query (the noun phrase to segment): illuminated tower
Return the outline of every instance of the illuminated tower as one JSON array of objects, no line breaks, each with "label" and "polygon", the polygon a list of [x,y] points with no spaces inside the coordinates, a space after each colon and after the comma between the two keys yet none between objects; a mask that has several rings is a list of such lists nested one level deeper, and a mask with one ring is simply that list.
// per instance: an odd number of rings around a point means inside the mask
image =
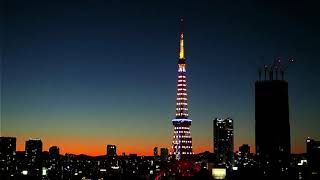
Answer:
[{"label": "illuminated tower", "polygon": [[183,159],[187,159],[193,154],[192,149],[192,139],[190,133],[191,119],[189,119],[188,108],[187,88],[186,77],[186,63],[184,51],[184,34],[182,31],[180,34],[180,47],[179,51],[178,70],[177,94],[176,103],[176,118],[172,120],[173,125],[174,127],[174,131],[172,145],[172,153],[173,157],[177,160]]}]

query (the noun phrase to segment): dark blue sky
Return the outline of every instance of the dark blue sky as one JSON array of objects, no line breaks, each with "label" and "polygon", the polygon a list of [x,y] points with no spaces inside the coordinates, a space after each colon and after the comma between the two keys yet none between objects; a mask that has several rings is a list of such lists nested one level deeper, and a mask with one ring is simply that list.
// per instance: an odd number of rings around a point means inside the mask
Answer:
[{"label": "dark blue sky", "polygon": [[[132,137],[144,142],[140,146],[148,148],[156,145],[169,147],[172,133],[171,120],[175,113],[176,74],[178,53],[179,21],[182,16],[185,20],[185,42],[187,63],[190,115],[193,120],[192,133],[195,151],[212,150],[212,119],[216,117],[232,117],[235,121],[235,146],[248,143],[254,147],[254,82],[257,78],[257,68],[266,63],[271,63],[275,57],[292,58],[296,59],[296,63],[289,68],[286,78],[289,82],[291,137],[294,152],[304,152],[304,139],[308,136],[320,139],[320,120],[319,52],[320,32],[318,7],[316,3],[297,1],[244,1],[240,2],[224,1],[106,1],[98,0],[64,1],[8,0],[3,2],[1,24],[2,65],[1,134],[26,138],[32,136],[44,137],[56,144],[55,135],[61,133],[71,141],[84,136],[98,139],[104,136],[104,141],[96,141],[102,144],[110,142],[121,145],[126,140],[118,140],[119,135],[124,139]],[[122,150],[131,152],[129,146]]]}]

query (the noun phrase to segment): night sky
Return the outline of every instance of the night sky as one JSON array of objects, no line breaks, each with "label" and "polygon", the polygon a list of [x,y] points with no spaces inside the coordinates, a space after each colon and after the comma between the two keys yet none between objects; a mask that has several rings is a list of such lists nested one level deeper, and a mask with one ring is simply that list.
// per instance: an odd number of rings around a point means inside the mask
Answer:
[{"label": "night sky", "polygon": [[[249,144],[254,150],[254,83],[258,78],[258,68],[270,63],[278,56],[284,60],[293,57],[297,62],[290,66],[286,75],[289,85],[289,97],[292,152],[297,153],[305,152],[305,138],[309,136],[320,140],[320,83],[319,79],[320,55],[320,19],[319,5],[314,1],[303,2],[299,0],[277,1],[247,1],[235,2],[228,0],[192,1],[160,1],[86,0],[65,2],[61,0],[3,0],[1,4],[1,70],[2,74],[1,93],[1,136],[17,136],[17,150],[24,150],[24,141],[31,137],[38,137],[42,139],[45,151],[52,145],[58,145],[63,153],[68,152],[78,154],[101,155],[105,153],[107,143],[117,145],[119,155],[121,152],[151,155],[154,146],[171,148],[173,129],[171,120],[175,115],[175,107],[180,18],[186,19],[184,24],[190,116],[193,120],[191,130],[194,152],[198,153],[207,150],[212,152],[213,124],[212,120],[217,117],[230,117],[234,119],[235,132],[235,151],[241,144]],[[277,123],[271,118],[269,123]]]}]

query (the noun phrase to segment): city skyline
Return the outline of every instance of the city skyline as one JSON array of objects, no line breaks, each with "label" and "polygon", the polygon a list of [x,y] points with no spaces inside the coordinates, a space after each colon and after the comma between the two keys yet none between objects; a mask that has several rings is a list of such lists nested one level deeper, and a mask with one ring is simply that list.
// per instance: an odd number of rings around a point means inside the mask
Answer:
[{"label": "city skyline", "polygon": [[[15,1],[7,2],[6,19],[0,29],[5,35],[0,37],[3,47],[1,59],[1,136],[17,136],[17,150],[24,150],[24,142],[30,138],[41,138],[46,151],[52,146],[59,146],[61,153],[69,153],[95,155],[105,154],[106,144],[116,144],[118,153],[136,153],[140,155],[153,155],[153,147],[165,147],[170,149],[172,140],[172,129],[171,120],[175,115],[176,78],[176,68],[179,46],[180,19],[183,15],[185,20],[186,56],[188,60],[188,93],[190,101],[190,115],[194,121],[191,128],[194,152],[212,151],[212,120],[217,117],[231,117],[234,121],[234,150],[243,144],[249,144],[254,153],[254,83],[258,78],[258,68],[265,64],[270,64],[276,58],[280,57],[285,60],[293,57],[297,63],[291,66],[285,76],[288,81],[289,94],[292,153],[305,153],[305,139],[309,136],[315,139],[320,139],[318,128],[320,89],[317,77],[319,64],[317,50],[319,24],[312,20],[318,19],[311,13],[316,13],[311,4],[299,2],[272,3],[236,3],[238,7],[232,6],[227,2],[180,3],[183,1],[160,2],[155,6],[146,2],[126,2],[126,7],[120,2],[80,2],[76,4],[69,2],[25,2],[20,4]],[[298,19],[295,13],[301,13]]]}]

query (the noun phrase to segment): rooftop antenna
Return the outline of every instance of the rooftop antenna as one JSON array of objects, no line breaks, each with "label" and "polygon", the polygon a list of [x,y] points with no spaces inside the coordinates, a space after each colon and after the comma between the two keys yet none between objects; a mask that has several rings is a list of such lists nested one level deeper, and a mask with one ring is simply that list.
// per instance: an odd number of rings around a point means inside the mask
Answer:
[{"label": "rooftop antenna", "polygon": [[271,63],[273,64],[270,64],[269,72],[269,76],[270,80],[273,80],[274,78],[274,72],[275,70],[276,78],[277,80],[278,68],[278,60],[280,60],[279,56],[278,58],[274,58],[276,59]]},{"label": "rooftop antenna", "polygon": [[[264,71],[264,80],[267,80],[267,75],[269,75],[269,80],[274,80],[274,77],[276,81],[277,80],[280,80],[279,74],[280,76],[281,74],[281,80],[285,80],[284,79],[284,75],[288,68],[290,64],[294,63],[296,61],[292,58],[288,59],[288,61],[284,63],[285,62],[280,59],[281,58],[277,58],[273,63],[269,65],[265,64],[263,67]],[[260,68],[258,69],[259,77],[259,81],[261,81],[262,77],[262,69]],[[274,71],[275,72],[275,78],[274,76]]]},{"label": "rooftop antenna", "polygon": [[276,73],[276,80],[278,80],[278,73],[281,66],[281,60],[282,59],[278,58],[275,63],[275,64],[274,68]]},{"label": "rooftop antenna", "polygon": [[285,63],[287,64],[282,64],[280,67],[280,71],[282,80],[284,80],[284,75],[288,68],[290,64],[294,63],[296,61],[292,58],[291,58]]},{"label": "rooftop antenna", "polygon": [[264,80],[267,80],[267,77],[268,65],[264,65]]},{"label": "rooftop antenna", "polygon": [[262,73],[260,67],[258,71],[259,75],[259,81],[261,81],[261,75]]}]

